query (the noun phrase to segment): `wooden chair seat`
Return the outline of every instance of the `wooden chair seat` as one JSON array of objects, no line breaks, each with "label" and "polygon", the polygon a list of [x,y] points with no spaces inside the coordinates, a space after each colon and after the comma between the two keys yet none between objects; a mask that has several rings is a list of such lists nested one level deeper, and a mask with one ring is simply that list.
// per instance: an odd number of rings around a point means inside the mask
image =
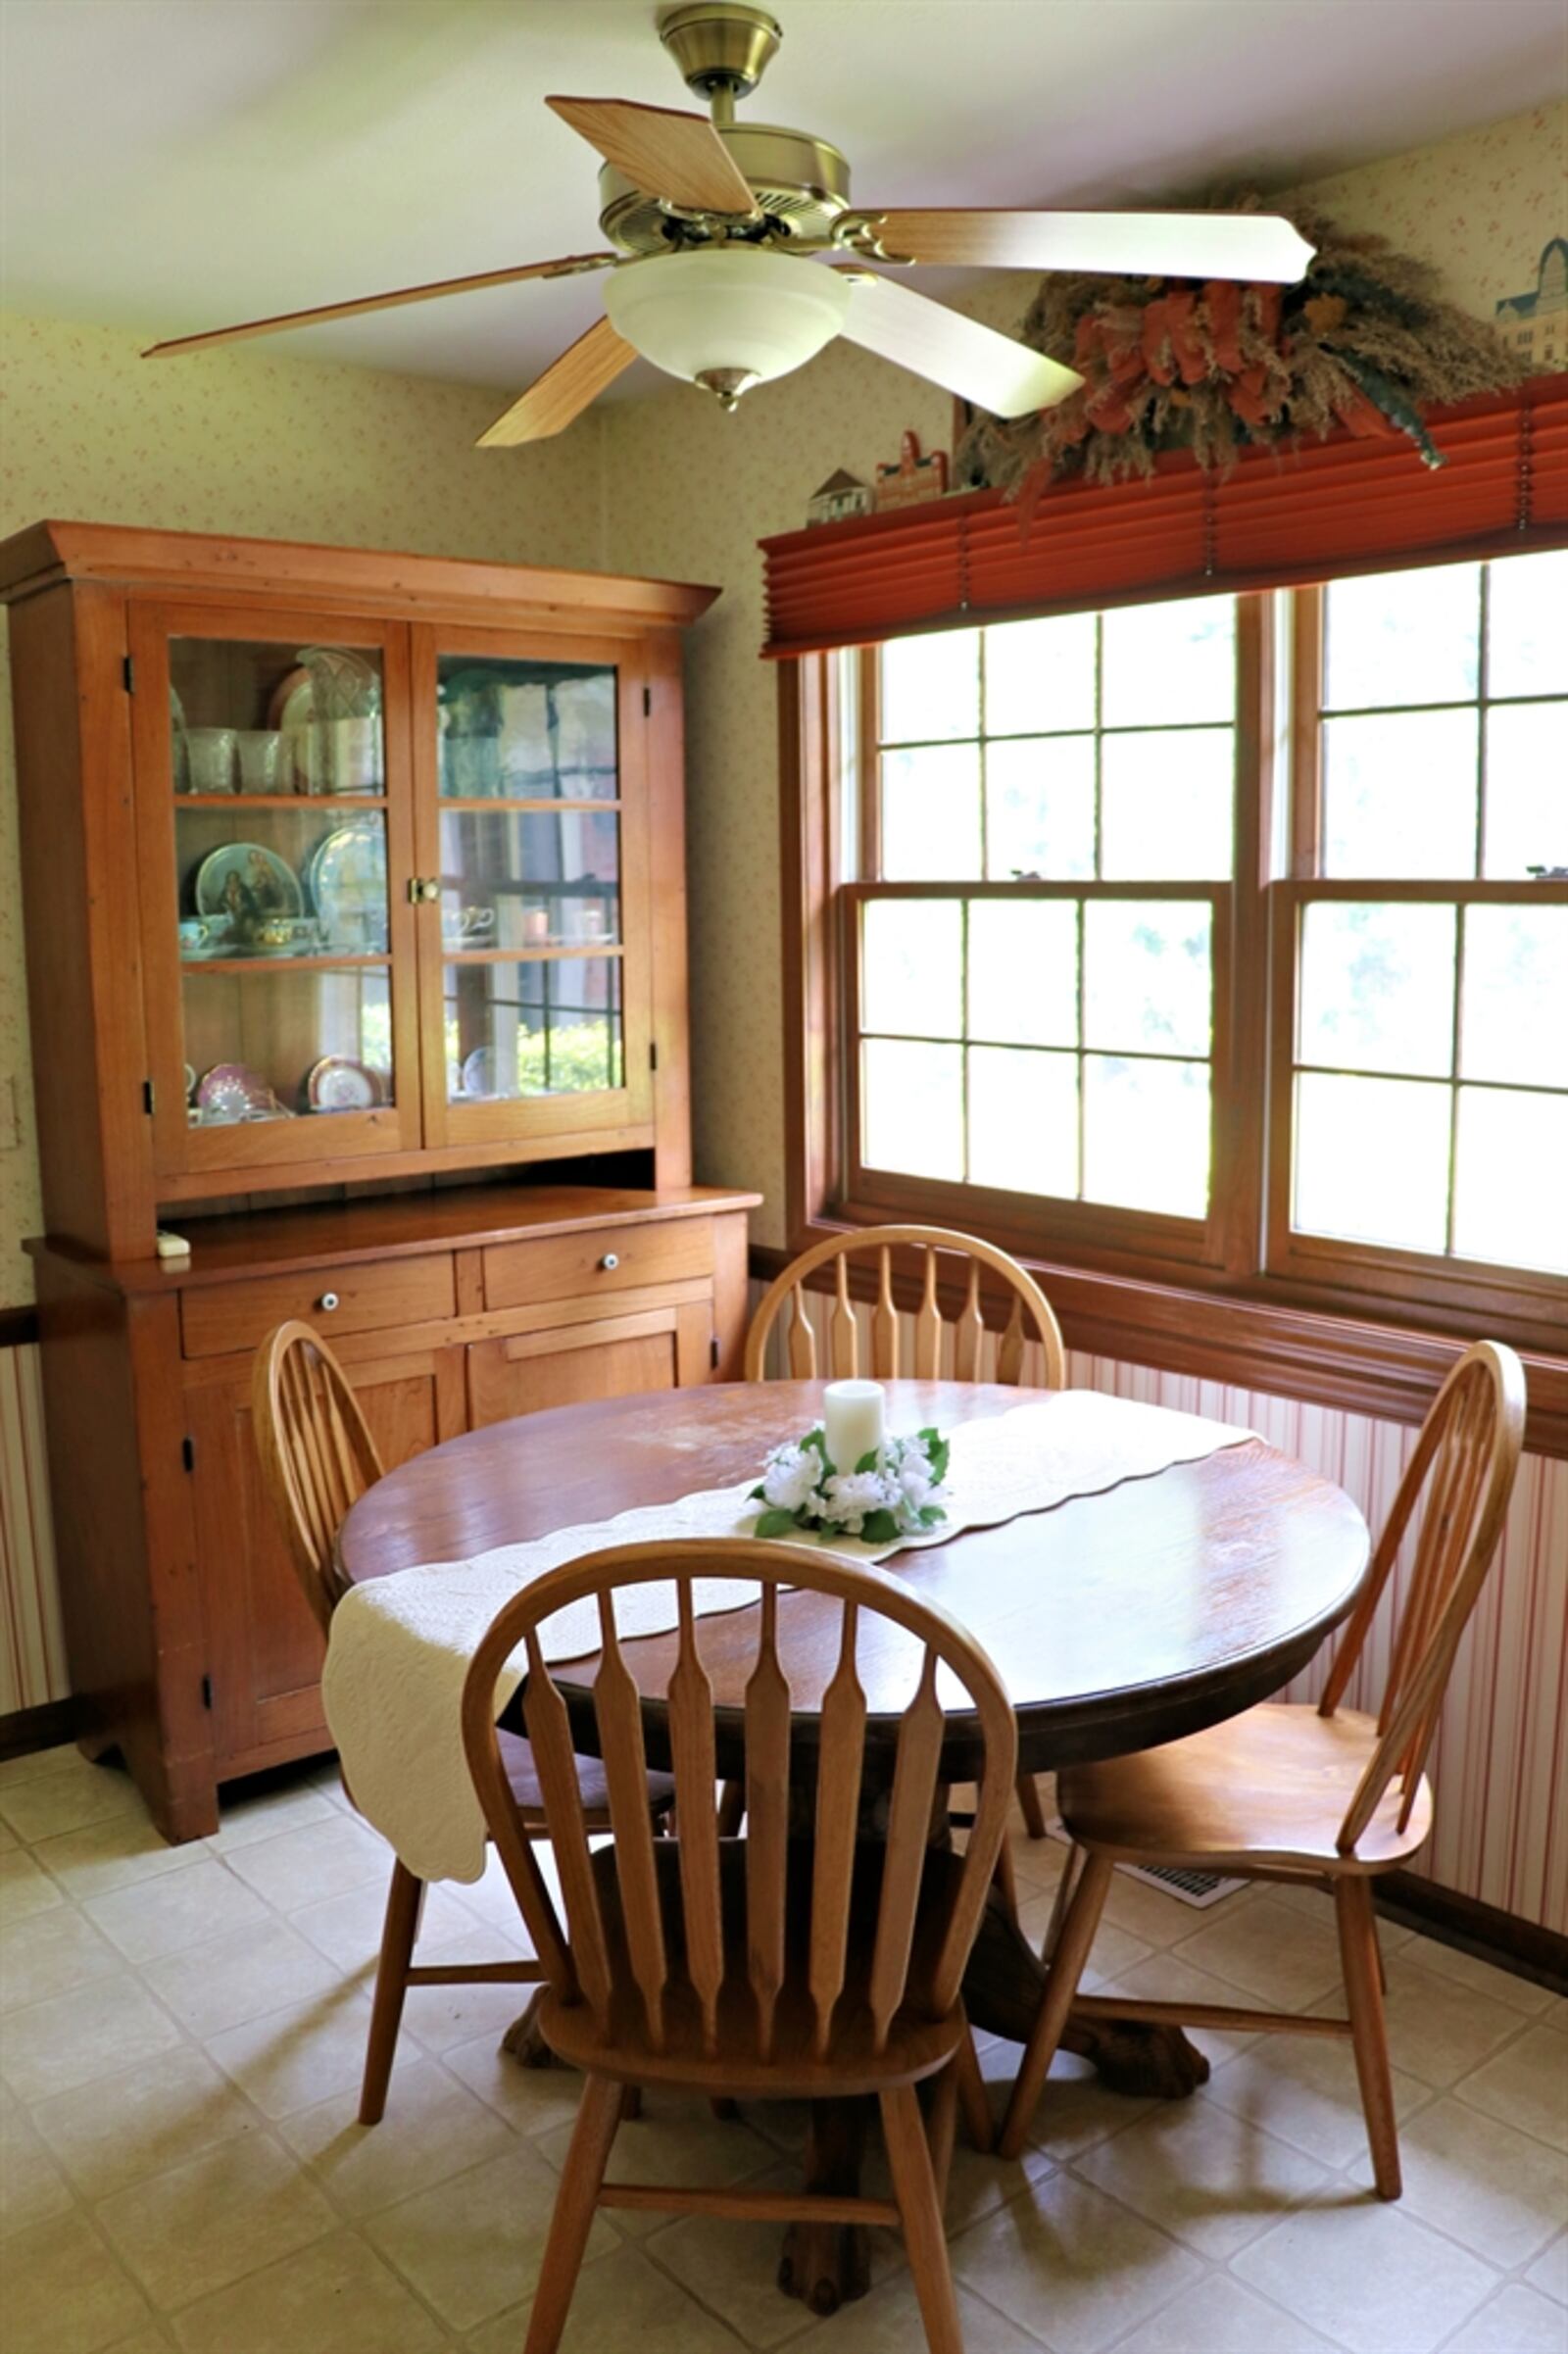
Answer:
[{"label": "wooden chair seat", "polygon": [[[543,1837],[545,1833],[544,1800],[531,1743],[521,1737],[502,1730],[499,1735],[499,1745],[508,1783],[516,1805]],[[580,1787],[584,1810],[596,1827],[609,1825],[609,1784],[602,1760],[583,1758],[580,1776]],[[674,1803],[674,1785],[671,1776],[651,1771],[646,1776],[650,1808],[656,1816],[667,1813]]]},{"label": "wooden chair seat", "polygon": [[1078,1843],[1111,1858],[1222,1871],[1378,1872],[1396,1866],[1419,1849],[1431,1832],[1432,1797],[1425,1776],[1403,1824],[1403,1790],[1391,1785],[1349,1856],[1340,1849],[1341,1825],[1381,1739],[1376,1718],[1348,1709],[1324,1718],[1313,1706],[1269,1702],[1216,1727],[1146,1752],[1064,1770],[1057,1780],[1058,1805],[1064,1825]]},{"label": "wooden chair seat", "polygon": [[[662,2048],[653,2046],[641,1990],[631,1967],[613,1849],[598,1850],[592,1864],[611,1966],[610,2026],[602,2029],[586,2006],[543,1996],[537,2020],[547,2043],[570,2066],[639,2084],[665,2081],[727,2095],[807,2098],[823,2089],[824,2063],[815,2053],[816,2014],[810,1988],[810,1901],[814,1852],[808,1841],[792,1844],[787,1867],[783,1979],[778,1991],[770,2059],[760,2051],[760,2014],[748,1976],[747,1841],[736,1838],[719,1843],[718,1866],[723,1981],[717,2008],[717,2055],[705,2042],[700,2006],[677,1977],[665,1992]],[[877,2050],[869,1995],[869,1976],[887,1849],[874,1843],[857,1849],[844,1984],[834,2009],[830,2088],[835,2096],[874,2092],[935,2074],[951,2061],[967,2031],[961,2003],[937,2022],[913,2010],[897,2012]],[[951,1914],[962,1877],[962,1857],[934,1847],[925,1856],[911,1947],[918,1958]],[[683,1962],[680,1842],[666,1839],[654,1849],[655,1878],[668,1955],[677,1973]]]}]

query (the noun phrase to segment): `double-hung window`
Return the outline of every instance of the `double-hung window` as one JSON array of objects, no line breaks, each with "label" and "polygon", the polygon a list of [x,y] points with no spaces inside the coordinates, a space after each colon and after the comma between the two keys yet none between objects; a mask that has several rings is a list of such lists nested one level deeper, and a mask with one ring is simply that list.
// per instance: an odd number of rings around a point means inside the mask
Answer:
[{"label": "double-hung window", "polygon": [[843,795],[835,828],[841,1153],[823,1209],[852,1219],[927,1214],[973,1227],[1038,1258],[1458,1331],[1468,1322],[1548,1348],[1561,1324],[1568,1254],[1568,554],[1549,552],[1332,581],[1323,588],[1173,601],[915,635],[841,658]]}]

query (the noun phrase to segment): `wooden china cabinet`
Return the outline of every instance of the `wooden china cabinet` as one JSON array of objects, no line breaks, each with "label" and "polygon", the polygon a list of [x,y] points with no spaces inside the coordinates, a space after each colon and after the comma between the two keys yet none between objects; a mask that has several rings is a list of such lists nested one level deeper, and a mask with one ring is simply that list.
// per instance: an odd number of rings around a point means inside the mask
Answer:
[{"label": "wooden china cabinet", "polygon": [[[282,1317],[318,1321],[349,1368],[389,1465],[459,1432],[552,1404],[739,1375],[750,1197],[690,1184],[679,635],[716,592],[669,583],[115,527],[42,523],[0,546],[0,594],[10,603],[24,920],[46,1233],[35,1252],[54,1511],[73,1679],[90,1749],[120,1746],[168,1838],[213,1832],[221,1783],[328,1745],[318,1696],[320,1642],[263,1502],[248,1417],[251,1352]],[[160,1228],[189,1242],[188,1256],[159,1255]]]}]

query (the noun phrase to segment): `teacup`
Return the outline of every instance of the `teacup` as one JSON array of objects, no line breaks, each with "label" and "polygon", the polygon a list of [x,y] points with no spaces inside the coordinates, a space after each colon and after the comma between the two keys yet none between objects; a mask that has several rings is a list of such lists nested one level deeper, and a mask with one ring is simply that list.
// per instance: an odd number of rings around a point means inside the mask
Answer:
[{"label": "teacup", "polygon": [[178,922],[178,934],[181,954],[194,954],[209,943],[212,929],[204,919],[189,919]]}]

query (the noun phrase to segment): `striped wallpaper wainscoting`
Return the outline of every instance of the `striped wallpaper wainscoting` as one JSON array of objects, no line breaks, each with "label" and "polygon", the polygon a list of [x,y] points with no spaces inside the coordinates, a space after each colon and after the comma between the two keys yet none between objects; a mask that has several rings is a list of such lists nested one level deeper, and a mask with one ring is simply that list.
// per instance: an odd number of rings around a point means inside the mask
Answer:
[{"label": "striped wallpaper wainscoting", "polygon": [[69,1696],[70,1688],[62,1627],[49,1508],[38,1348],[26,1345],[0,1349],[0,1717]]},{"label": "striped wallpaper wainscoting", "polygon": [[[1568,1461],[1525,1455],[1500,1549],[1456,1666],[1434,1763],[1439,1798],[1435,1836],[1419,1867],[1436,1883],[1561,1933],[1568,1929]],[[37,1349],[28,1346],[0,1349],[0,1715],[65,1696],[69,1692],[48,1513]],[[1347,1489],[1375,1530],[1385,1516],[1416,1437],[1414,1428],[1301,1404],[1268,1395],[1073,1353],[1070,1382],[1247,1426]],[[1352,1689],[1352,1704],[1374,1704],[1387,1657],[1387,1624],[1382,1624],[1361,1671],[1370,1689]],[[1321,1665],[1292,1687],[1292,1697],[1309,1697],[1321,1683]]]},{"label": "striped wallpaper wainscoting", "polygon": [[[1434,1837],[1414,1869],[1446,1888],[1568,1935],[1568,1461],[1525,1454],[1501,1544],[1457,1660],[1431,1766],[1438,1796]],[[1418,1435],[1414,1427],[1300,1403],[1263,1393],[1071,1352],[1068,1383],[1245,1426],[1342,1487],[1357,1502],[1374,1534],[1385,1518]],[[1350,1705],[1376,1709],[1387,1665],[1393,1613],[1386,1603],[1348,1696]],[[1314,1697],[1326,1675],[1326,1655],[1288,1690],[1291,1698]],[[827,1364],[827,1295],[810,1296],[821,1364]],[[1044,1378],[1034,1344],[1026,1353],[1025,1381]],[[863,1362],[869,1362],[869,1308],[857,1303],[864,1336]],[[906,1362],[912,1362],[912,1320],[903,1317]],[[1394,1575],[1397,1607],[1408,1545]]]}]

